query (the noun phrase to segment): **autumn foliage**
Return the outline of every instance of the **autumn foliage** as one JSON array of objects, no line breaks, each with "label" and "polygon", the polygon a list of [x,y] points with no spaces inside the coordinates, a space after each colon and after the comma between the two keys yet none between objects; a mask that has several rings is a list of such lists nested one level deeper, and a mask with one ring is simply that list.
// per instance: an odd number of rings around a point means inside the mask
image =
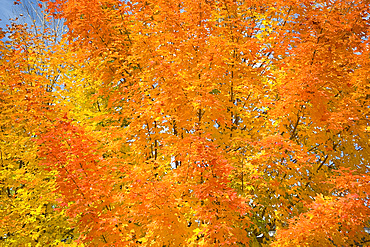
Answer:
[{"label": "autumn foliage", "polygon": [[62,18],[65,22],[65,33],[60,40],[50,28],[42,32],[33,31],[25,25],[14,24],[2,33],[0,60],[0,209],[1,216],[0,245],[7,246],[321,246],[353,246],[370,244],[370,238],[363,228],[369,227],[370,159],[370,6],[367,1],[357,0],[316,1],[296,0],[275,1],[151,0],[46,0],[49,18]]}]

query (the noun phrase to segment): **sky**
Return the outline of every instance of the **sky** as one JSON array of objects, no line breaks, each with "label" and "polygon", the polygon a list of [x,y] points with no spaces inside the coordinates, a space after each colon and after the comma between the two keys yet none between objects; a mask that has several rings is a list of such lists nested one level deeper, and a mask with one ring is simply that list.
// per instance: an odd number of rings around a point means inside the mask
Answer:
[{"label": "sky", "polygon": [[14,0],[0,0],[0,19],[1,19],[0,23],[0,27],[4,29],[6,26],[6,24],[9,24],[9,18],[14,17],[15,15],[13,9],[14,11]]}]

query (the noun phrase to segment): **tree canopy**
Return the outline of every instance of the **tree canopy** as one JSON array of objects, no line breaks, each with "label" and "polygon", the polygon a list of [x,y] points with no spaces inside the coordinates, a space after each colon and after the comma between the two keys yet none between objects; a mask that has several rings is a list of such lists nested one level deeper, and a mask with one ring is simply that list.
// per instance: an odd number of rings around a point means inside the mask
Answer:
[{"label": "tree canopy", "polygon": [[[369,244],[370,238],[363,228],[369,227],[370,159],[370,6],[367,0],[287,0],[283,1],[249,0],[132,0],[43,0],[38,7],[43,9],[42,27],[16,23],[1,32],[0,57],[0,244],[4,246],[293,246],[352,246]],[[58,33],[52,26],[58,22]]]}]

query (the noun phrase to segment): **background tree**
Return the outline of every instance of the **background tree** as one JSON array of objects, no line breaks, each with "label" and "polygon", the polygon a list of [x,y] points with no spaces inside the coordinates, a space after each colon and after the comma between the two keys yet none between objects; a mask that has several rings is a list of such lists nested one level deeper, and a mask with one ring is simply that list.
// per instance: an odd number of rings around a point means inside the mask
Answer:
[{"label": "background tree", "polygon": [[47,4],[45,1],[35,0],[18,0],[14,2],[14,6],[13,10],[16,15],[18,15],[18,21],[20,24],[25,23],[33,27],[29,30],[36,34],[48,34],[53,37],[53,42],[60,41],[63,34],[66,30],[63,19],[57,19],[50,15],[47,11]]},{"label": "background tree", "polygon": [[[45,121],[55,118],[57,114],[52,106],[56,100],[51,93],[57,84],[58,73],[57,64],[53,65],[53,59],[57,58],[53,53],[52,46],[56,44],[55,36],[48,31],[49,22],[44,14],[40,16],[43,21],[39,26],[28,27],[19,20],[11,25],[6,32],[1,32],[1,69],[0,82],[1,94],[0,98],[1,106],[1,126],[0,145],[1,167],[1,209],[2,223],[0,229],[1,245],[8,246],[16,246],[28,244],[42,246],[56,244],[62,240],[67,241],[71,236],[72,231],[67,222],[63,211],[59,209],[57,200],[59,195],[55,193],[55,171],[48,169],[39,162],[37,155],[36,134],[38,130],[43,128]],[[28,14],[31,19],[31,13],[42,14],[37,5],[33,6],[29,5]]]},{"label": "background tree", "polygon": [[9,36],[10,41],[2,42],[0,46],[2,56],[0,64],[1,68],[0,84],[1,92],[1,132],[0,136],[1,182],[1,210],[2,222],[0,230],[2,244],[9,246],[16,246],[25,244],[42,245],[52,244],[65,238],[69,229],[62,210],[57,211],[58,205],[57,201],[58,196],[55,192],[55,171],[48,169],[40,163],[37,156],[36,133],[43,126],[43,122],[54,117],[57,113],[52,107],[53,98],[49,90],[51,86],[45,71],[52,73],[52,68],[46,69],[45,61],[51,61],[48,58],[50,54],[43,45],[43,41],[33,36],[24,26],[13,24]]}]

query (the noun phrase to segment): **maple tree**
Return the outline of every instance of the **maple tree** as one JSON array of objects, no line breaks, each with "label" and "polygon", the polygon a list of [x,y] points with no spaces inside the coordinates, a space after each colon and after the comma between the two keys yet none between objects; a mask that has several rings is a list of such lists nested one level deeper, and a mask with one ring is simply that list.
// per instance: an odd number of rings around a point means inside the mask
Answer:
[{"label": "maple tree", "polygon": [[[0,149],[1,153],[1,238],[3,244],[117,246],[262,246],[344,246],[369,243],[369,237],[363,228],[369,225],[369,138],[370,132],[369,55],[369,3],[360,0],[348,1],[272,1],[148,0],[125,1],[113,0],[45,0],[53,17],[63,19],[68,29],[61,41],[50,34],[35,34],[20,24],[10,29],[10,41],[2,42],[0,103],[1,119]],[[276,236],[268,236],[271,230],[276,230]]]}]

